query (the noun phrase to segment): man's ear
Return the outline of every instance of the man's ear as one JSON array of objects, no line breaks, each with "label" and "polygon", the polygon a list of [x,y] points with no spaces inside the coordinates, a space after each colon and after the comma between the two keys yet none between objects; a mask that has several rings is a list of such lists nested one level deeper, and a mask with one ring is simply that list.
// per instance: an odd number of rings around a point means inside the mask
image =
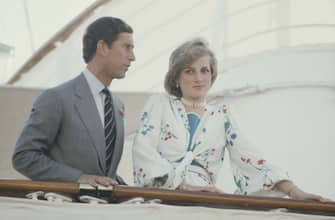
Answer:
[{"label": "man's ear", "polygon": [[100,55],[101,56],[106,56],[108,54],[108,50],[109,48],[107,44],[102,40],[99,40],[97,43],[96,53]]}]

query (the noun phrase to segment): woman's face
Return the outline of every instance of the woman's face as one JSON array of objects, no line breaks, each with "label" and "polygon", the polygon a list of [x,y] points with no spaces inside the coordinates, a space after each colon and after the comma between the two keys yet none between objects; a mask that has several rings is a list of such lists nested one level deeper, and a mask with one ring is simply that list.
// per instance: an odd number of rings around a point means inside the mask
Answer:
[{"label": "woman's face", "polygon": [[210,64],[210,57],[207,55],[205,55],[196,60],[189,66],[183,69],[179,77],[178,81],[180,88],[182,92],[182,97],[187,100],[198,101],[203,101],[206,96],[208,91],[211,86],[211,80],[212,76]]}]

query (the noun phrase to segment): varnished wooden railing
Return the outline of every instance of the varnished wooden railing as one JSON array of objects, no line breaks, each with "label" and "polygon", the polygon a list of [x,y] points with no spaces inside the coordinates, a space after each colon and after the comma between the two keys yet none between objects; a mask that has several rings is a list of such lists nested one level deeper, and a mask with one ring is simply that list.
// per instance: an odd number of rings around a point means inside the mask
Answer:
[{"label": "varnished wooden railing", "polygon": [[280,208],[285,208],[297,212],[322,214],[335,216],[335,202],[325,202],[305,201],[280,198],[261,197],[251,196],[243,196],[228,194],[222,194],[202,192],[192,192],[176,190],[170,190],[151,188],[143,188],[117,185],[112,187],[103,187],[99,186],[95,188],[85,184],[60,182],[28,181],[30,180],[0,180],[0,196],[24,196],[27,192],[38,191],[64,193],[76,197],[82,195],[89,194],[94,196],[108,198],[108,200],[125,199],[135,197],[142,197],[146,199],[159,199],[166,204],[193,205],[215,207],[223,207],[246,209],[260,209],[264,210]]}]

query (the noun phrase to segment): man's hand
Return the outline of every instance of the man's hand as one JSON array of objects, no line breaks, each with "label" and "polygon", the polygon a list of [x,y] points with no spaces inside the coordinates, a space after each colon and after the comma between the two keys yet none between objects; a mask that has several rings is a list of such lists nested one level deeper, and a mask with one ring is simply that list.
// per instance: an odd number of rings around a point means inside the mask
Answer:
[{"label": "man's hand", "polygon": [[87,183],[94,187],[96,187],[98,185],[108,186],[112,185],[116,185],[118,184],[117,181],[111,178],[103,176],[90,175],[86,174],[83,174],[79,177],[78,182],[81,183]]},{"label": "man's hand", "polygon": [[224,193],[223,191],[218,188],[214,185],[202,186],[195,186],[187,184],[184,184],[180,186],[179,189],[182,190],[194,192],[209,192],[220,193]]}]

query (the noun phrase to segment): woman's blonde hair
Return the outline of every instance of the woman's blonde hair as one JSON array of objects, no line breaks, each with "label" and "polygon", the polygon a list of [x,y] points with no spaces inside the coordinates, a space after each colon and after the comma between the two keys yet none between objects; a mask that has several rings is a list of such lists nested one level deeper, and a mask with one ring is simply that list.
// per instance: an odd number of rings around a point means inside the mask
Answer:
[{"label": "woman's blonde hair", "polygon": [[171,95],[178,97],[182,97],[182,92],[180,88],[177,84],[182,70],[190,66],[193,62],[206,55],[210,57],[211,80],[211,85],[213,84],[217,76],[217,60],[214,54],[208,46],[207,42],[202,39],[198,38],[186,42],[181,45],[174,50],[171,55],[169,61],[169,69],[165,77],[164,86],[167,92]]}]

